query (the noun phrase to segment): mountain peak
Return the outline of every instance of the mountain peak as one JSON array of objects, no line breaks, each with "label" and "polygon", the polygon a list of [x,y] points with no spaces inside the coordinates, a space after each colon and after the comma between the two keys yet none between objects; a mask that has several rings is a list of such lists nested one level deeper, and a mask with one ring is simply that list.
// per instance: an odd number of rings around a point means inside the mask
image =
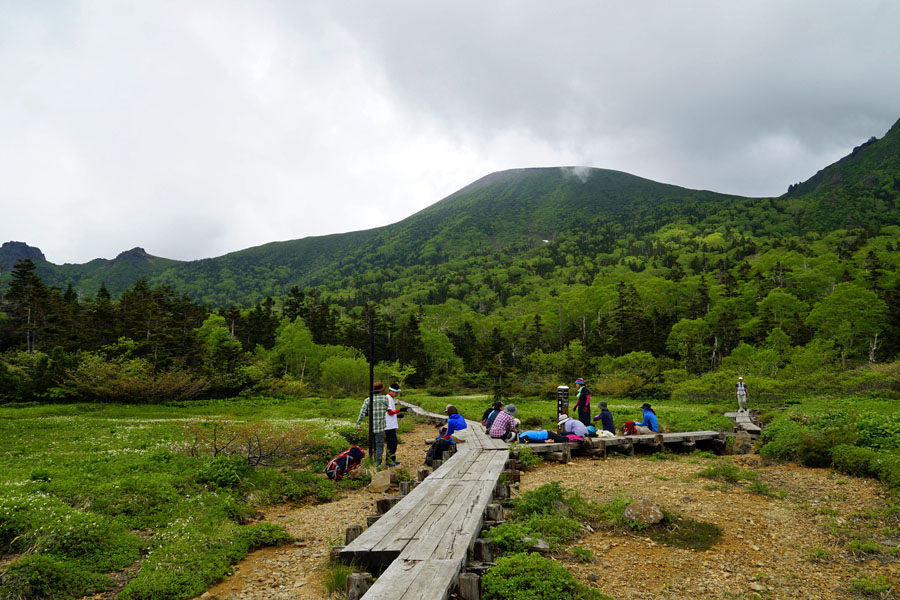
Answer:
[{"label": "mountain peak", "polygon": [[46,262],[46,258],[40,249],[36,247],[31,247],[27,243],[15,241],[9,241],[3,243],[0,247],[0,270],[7,271],[11,269],[15,264],[26,258],[35,261]]}]

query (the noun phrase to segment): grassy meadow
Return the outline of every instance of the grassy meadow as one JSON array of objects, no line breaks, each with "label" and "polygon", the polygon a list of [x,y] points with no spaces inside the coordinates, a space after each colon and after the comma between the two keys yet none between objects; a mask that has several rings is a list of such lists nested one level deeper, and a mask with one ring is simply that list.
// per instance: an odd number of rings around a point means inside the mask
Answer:
[{"label": "grassy meadow", "polygon": [[[191,598],[227,574],[231,566],[255,548],[291,541],[283,529],[257,520],[257,507],[285,502],[304,503],[336,500],[347,487],[365,485],[367,478],[331,482],[321,472],[326,461],[352,443],[366,444],[354,425],[361,399],[242,398],[227,400],[151,405],[82,404],[10,404],[0,406],[0,554],[8,560],[0,569],[0,598],[74,598],[117,586],[122,599]],[[834,464],[846,472],[877,477],[892,487],[900,486],[900,422],[893,400],[863,397],[837,400],[813,400],[787,407],[764,407],[763,417],[771,423],[764,436],[763,455],[774,460],[796,460],[815,467]],[[679,404],[670,401],[653,404],[664,431],[730,428],[730,421],[722,416],[731,405]],[[437,413],[453,402],[466,417],[476,421],[493,400],[490,396],[438,397],[412,393],[402,398]],[[556,399],[514,398],[524,428],[555,427]],[[618,423],[639,418],[641,401],[607,399]],[[413,417],[401,421],[401,437],[411,429]]]}]

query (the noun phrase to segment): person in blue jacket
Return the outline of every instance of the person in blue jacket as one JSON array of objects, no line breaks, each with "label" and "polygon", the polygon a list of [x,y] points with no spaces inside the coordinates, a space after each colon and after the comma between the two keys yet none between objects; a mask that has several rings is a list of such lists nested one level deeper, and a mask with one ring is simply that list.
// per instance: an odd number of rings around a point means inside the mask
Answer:
[{"label": "person in blue jacket", "polygon": [[519,436],[519,441],[525,443],[530,443],[541,442],[545,443],[562,442],[567,442],[568,438],[564,435],[544,429],[537,430],[530,430],[522,432]]},{"label": "person in blue jacket", "polygon": [[643,413],[643,420],[639,423],[635,423],[636,434],[643,434],[658,433],[658,422],[656,414],[652,409],[650,403],[645,403],[641,406]]},{"label": "person in blue jacket", "polygon": [[453,405],[447,405],[445,411],[448,416],[447,424],[440,429],[440,437],[452,441],[453,436],[459,439],[464,439],[468,433],[466,420],[459,414],[457,408]]}]

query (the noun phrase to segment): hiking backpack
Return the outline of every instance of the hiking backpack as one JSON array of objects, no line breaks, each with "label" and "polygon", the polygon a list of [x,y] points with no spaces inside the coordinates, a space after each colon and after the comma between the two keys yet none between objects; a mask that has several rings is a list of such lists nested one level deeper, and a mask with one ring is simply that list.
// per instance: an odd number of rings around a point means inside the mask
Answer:
[{"label": "hiking backpack", "polygon": [[326,466],[324,471],[329,478],[339,481],[349,472],[360,465],[366,453],[358,446],[353,446],[334,457]]},{"label": "hiking backpack", "polygon": [[621,435],[625,436],[630,435],[636,435],[636,425],[634,421],[627,421],[623,424]]}]

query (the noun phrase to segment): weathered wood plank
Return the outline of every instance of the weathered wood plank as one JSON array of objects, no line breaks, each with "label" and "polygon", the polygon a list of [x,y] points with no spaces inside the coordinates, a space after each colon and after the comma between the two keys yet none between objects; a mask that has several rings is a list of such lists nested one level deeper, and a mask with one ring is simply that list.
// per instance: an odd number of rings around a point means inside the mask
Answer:
[{"label": "weathered wood plank", "polygon": [[364,600],[424,600],[429,599],[446,600],[463,564],[452,561],[428,559],[424,560],[408,559],[398,559],[382,574],[364,597]]}]

